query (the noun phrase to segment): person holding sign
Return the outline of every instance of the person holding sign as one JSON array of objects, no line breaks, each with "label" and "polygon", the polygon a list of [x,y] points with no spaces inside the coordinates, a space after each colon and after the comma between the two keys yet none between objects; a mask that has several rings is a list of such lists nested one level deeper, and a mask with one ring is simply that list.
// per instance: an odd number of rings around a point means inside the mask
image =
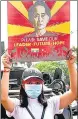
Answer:
[{"label": "person holding sign", "polygon": [[16,99],[10,99],[12,98],[8,97],[9,87],[9,76],[12,63],[10,59],[11,59],[10,55],[8,55],[8,53],[3,54],[2,58],[3,66],[4,64],[4,69],[2,78],[1,83],[1,102],[4,107],[7,111],[6,112],[9,117],[13,116],[16,119],[49,119],[54,119],[54,115],[61,112],[60,111],[60,110],[66,107],[74,101],[77,97],[77,71],[75,67],[75,57],[69,50],[69,53],[67,55],[67,64],[70,76],[70,90],[68,91],[64,94],[58,96],[54,96],[47,100],[45,100],[43,88],[43,85],[44,83],[42,74],[38,69],[32,68],[25,69],[25,70],[22,75],[22,79],[20,93],[20,100],[15,98]]}]

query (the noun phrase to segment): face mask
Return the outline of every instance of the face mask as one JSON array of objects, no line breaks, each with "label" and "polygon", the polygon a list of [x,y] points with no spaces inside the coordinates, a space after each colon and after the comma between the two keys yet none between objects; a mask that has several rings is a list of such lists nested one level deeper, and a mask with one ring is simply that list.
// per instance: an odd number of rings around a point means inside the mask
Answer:
[{"label": "face mask", "polygon": [[28,97],[32,98],[36,98],[41,94],[42,88],[42,84],[25,84],[25,91],[28,96]]}]

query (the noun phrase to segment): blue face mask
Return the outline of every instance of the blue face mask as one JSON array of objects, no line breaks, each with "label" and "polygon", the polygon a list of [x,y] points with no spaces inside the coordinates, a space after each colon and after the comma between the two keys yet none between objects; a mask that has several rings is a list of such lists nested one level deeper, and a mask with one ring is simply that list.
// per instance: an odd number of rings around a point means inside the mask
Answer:
[{"label": "blue face mask", "polygon": [[36,98],[41,94],[42,88],[42,84],[25,84],[25,91],[28,96],[28,97],[32,98]]}]

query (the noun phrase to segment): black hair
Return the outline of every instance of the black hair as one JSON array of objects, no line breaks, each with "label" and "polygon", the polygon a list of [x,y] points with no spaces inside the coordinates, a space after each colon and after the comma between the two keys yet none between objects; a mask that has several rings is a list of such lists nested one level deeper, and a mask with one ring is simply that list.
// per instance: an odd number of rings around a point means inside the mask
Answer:
[{"label": "black hair", "polygon": [[31,6],[28,11],[28,15],[29,19],[31,22],[32,23],[33,23],[34,13],[34,11],[35,7],[39,5],[44,7],[45,9],[46,14],[49,16],[49,20],[51,17],[50,8],[48,7],[46,3],[40,0],[36,2],[35,1],[34,5]]},{"label": "black hair", "polygon": [[[28,97],[23,87],[22,86],[21,84],[20,95],[20,106],[23,107],[27,108],[28,104]],[[38,102],[42,104],[44,107],[45,109],[47,107],[47,103],[46,99],[44,95],[43,88],[42,91],[38,98]]]}]

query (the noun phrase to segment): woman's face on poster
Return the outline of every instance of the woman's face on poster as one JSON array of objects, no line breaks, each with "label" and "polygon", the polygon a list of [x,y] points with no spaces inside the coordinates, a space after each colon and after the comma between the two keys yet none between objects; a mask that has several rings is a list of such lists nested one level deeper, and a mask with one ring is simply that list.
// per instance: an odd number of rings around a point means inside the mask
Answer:
[{"label": "woman's face on poster", "polygon": [[34,11],[34,25],[35,29],[40,30],[45,28],[49,20],[49,16],[46,14],[44,6],[39,6],[41,5],[37,6],[36,7]]}]

